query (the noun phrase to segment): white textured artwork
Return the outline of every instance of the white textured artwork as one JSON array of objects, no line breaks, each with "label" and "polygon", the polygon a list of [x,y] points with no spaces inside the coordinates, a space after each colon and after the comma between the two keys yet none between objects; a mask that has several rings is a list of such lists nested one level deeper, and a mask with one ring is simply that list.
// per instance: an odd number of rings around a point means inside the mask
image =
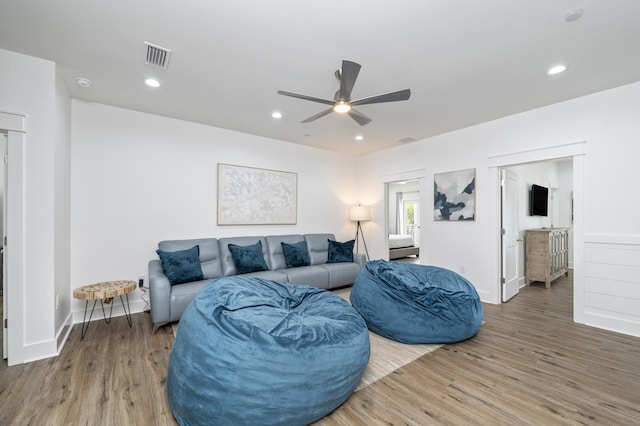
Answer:
[{"label": "white textured artwork", "polygon": [[462,221],[475,220],[475,169],[468,169],[459,171],[436,174],[434,176],[434,220],[439,221]]},{"label": "white textured artwork", "polygon": [[295,173],[248,167],[225,164],[218,164],[218,180],[217,221],[218,225],[254,225],[277,224],[297,224],[297,174]]}]

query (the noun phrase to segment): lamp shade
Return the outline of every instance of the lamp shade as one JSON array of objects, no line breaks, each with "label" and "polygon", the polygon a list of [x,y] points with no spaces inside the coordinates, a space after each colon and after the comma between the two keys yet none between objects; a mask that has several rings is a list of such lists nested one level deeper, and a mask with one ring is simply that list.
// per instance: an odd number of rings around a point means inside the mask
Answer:
[{"label": "lamp shade", "polygon": [[350,209],[350,221],[367,221],[371,219],[370,207],[368,206],[357,205]]}]

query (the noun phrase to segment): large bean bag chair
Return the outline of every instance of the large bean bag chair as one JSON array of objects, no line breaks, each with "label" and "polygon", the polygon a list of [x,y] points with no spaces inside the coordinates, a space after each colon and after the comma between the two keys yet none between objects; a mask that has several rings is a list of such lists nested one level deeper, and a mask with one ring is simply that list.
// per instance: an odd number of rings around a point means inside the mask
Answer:
[{"label": "large bean bag chair", "polygon": [[414,344],[421,343],[451,343],[468,339],[477,333],[482,321],[482,306],[478,295],[473,285],[462,276],[452,271],[437,267],[379,260],[368,262],[356,278],[350,296],[351,304],[364,318],[370,330],[384,337],[404,343]]},{"label": "large bean bag chair", "polygon": [[342,404],[352,393],[359,382],[369,360],[370,350],[368,330],[361,316],[343,299],[328,291],[306,286],[285,284],[257,278],[231,277],[217,280],[201,290],[187,308],[180,321],[174,345],[171,352],[166,387],[169,403],[175,417],[181,425],[269,425],[273,424],[302,425],[318,420]]}]

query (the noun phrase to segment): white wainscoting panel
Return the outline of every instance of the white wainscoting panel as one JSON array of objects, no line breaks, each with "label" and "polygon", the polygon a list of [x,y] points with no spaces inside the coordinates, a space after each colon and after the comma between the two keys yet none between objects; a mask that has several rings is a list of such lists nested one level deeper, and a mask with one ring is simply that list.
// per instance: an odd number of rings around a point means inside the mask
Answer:
[{"label": "white wainscoting panel", "polygon": [[585,299],[585,324],[636,336],[640,336],[640,236],[630,235],[622,235],[588,234],[585,236],[584,251]]}]

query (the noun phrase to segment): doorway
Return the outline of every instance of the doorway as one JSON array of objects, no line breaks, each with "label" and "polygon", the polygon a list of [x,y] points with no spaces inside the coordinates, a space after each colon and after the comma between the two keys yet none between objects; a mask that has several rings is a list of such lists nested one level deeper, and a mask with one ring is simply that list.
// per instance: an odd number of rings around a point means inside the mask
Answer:
[{"label": "doorway", "polygon": [[[569,240],[573,261],[573,282],[574,286],[573,301],[573,310],[574,322],[584,324],[585,320],[584,245],[584,214],[583,210],[584,190],[584,164],[585,142],[578,142],[524,152],[519,152],[489,157],[489,168],[490,182],[495,191],[491,191],[490,198],[491,206],[495,209],[491,221],[492,234],[495,236],[491,242],[494,252],[499,254],[501,249],[501,224],[500,181],[500,172],[503,167],[555,160],[566,159],[571,162],[572,167],[571,174],[573,185],[573,210],[572,233]],[[489,296],[493,303],[501,304],[502,270],[501,255],[497,255],[495,263],[491,267],[491,276],[495,277],[495,284]]]},{"label": "doorway", "polygon": [[[572,236],[572,224],[571,209],[573,186],[573,167],[571,158],[568,158],[506,166],[501,169],[502,175],[501,181],[502,195],[501,226],[502,280],[502,303],[517,295],[518,289],[525,286],[526,248],[526,229],[553,228],[566,228]],[[529,208],[529,200],[530,189],[533,184],[549,188],[548,197],[548,210],[546,215],[532,215]],[[573,265],[571,258],[573,250],[569,254],[569,265]]]},{"label": "doorway", "polygon": [[421,179],[408,179],[386,183],[387,203],[386,207],[387,215],[387,239],[389,260],[400,260],[418,263],[421,237],[421,220],[422,216],[421,195]]}]

